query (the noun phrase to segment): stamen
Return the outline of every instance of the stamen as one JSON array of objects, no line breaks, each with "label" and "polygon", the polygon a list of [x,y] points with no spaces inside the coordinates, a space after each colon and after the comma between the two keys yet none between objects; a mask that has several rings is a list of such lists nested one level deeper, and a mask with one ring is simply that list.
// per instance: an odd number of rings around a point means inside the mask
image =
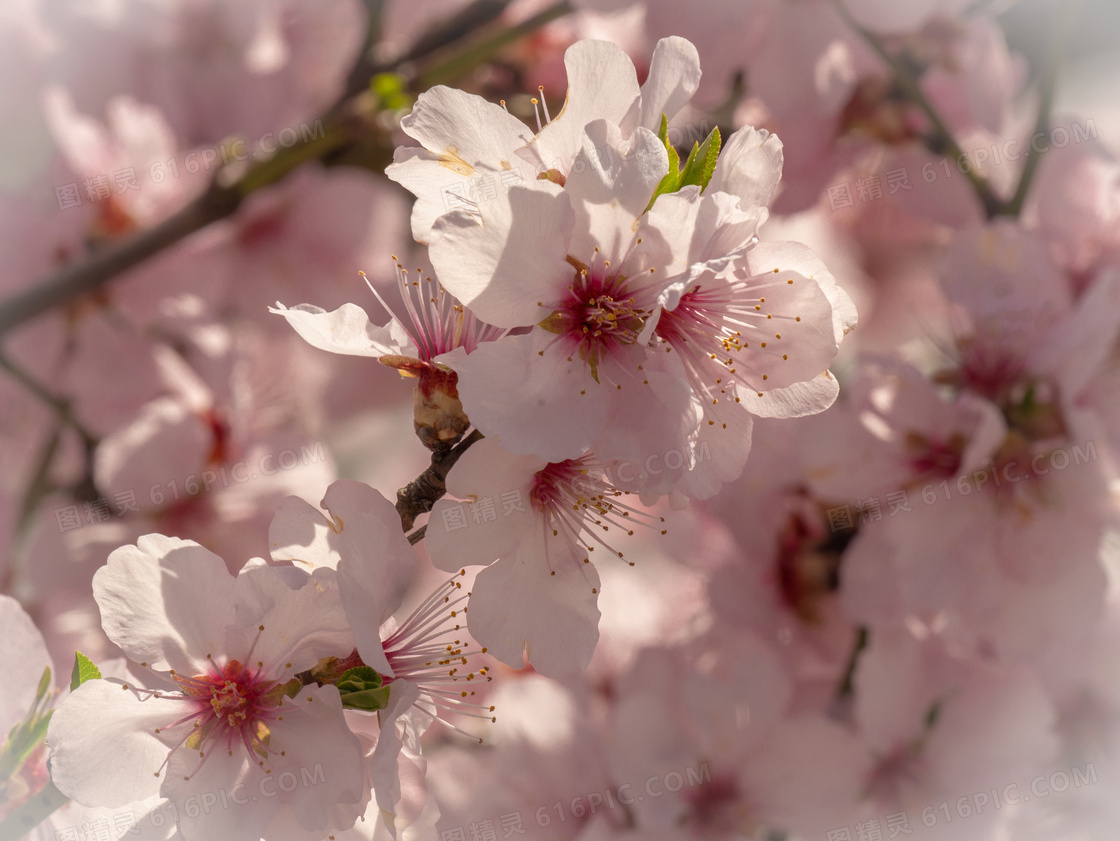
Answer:
[{"label": "stamen", "polygon": [[543,90],[543,86],[538,86],[538,91],[540,94],[541,103],[545,114],[546,125],[550,123],[551,120]]},{"label": "stamen", "polygon": [[529,493],[531,504],[544,515],[545,526],[556,536],[562,535],[577,556],[594,551],[596,545],[625,560],[624,553],[608,543],[601,532],[609,533],[612,526],[630,536],[634,535],[633,523],[653,527],[664,522],[664,518],[622,501],[630,493],[616,489],[601,477],[607,472],[592,454],[579,459],[550,464],[537,473],[533,490]]},{"label": "stamen", "polygon": [[382,644],[393,674],[385,683],[406,680],[419,686],[421,695],[414,705],[461,735],[470,735],[443,716],[449,712],[470,717],[494,719],[492,705],[485,712],[479,703],[468,699],[475,695],[475,691],[447,686],[480,680],[491,681],[487,667],[463,674],[461,670],[469,664],[468,645],[462,638],[462,618],[466,613],[469,594],[462,591],[462,584],[456,579],[466,574],[464,570],[428,595]]},{"label": "stamen", "polygon": [[[189,727],[170,748],[167,756],[155,773],[158,777],[167,766],[175,751],[185,748],[198,751],[199,764],[185,777],[189,780],[195,776],[218,746],[223,744],[231,756],[235,740],[240,742],[253,762],[264,766],[258,757],[274,755],[278,752],[264,741],[270,732],[267,722],[282,718],[276,711],[283,701],[276,674],[262,680],[265,664],[258,660],[254,668],[245,666],[237,659],[229,659],[220,667],[211,655],[206,655],[210,674],[186,677],[171,671],[170,676],[183,690],[177,693],[153,691],[146,700],[166,700],[186,702],[191,709],[189,713],[154,731],[159,734],[190,723]],[[251,659],[265,629],[261,624],[245,657]],[[290,663],[284,666],[284,670],[292,668]]]},{"label": "stamen", "polygon": [[422,269],[417,268],[415,280],[410,277],[410,273],[394,254],[394,270],[406,318],[400,318],[376,289],[364,272],[358,272],[382,308],[403,327],[415,346],[422,362],[430,362],[436,357],[461,346],[471,353],[482,343],[503,337],[509,331],[482,322],[453,296],[433,277],[423,275]]}]

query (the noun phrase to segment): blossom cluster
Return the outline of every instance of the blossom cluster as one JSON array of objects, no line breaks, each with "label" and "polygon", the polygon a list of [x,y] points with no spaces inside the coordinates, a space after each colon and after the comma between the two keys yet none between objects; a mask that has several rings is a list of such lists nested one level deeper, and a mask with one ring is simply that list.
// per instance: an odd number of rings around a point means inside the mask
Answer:
[{"label": "blossom cluster", "polygon": [[0,87],[12,130],[0,137],[0,395],[0,622],[8,690],[0,707],[0,836],[45,841],[248,841],[752,839],[795,841],[1110,839],[1119,820],[1120,736],[1120,140],[1106,111],[1070,113],[1055,74],[1096,22],[1059,4],[805,0],[678,4],[657,0],[487,4],[181,0],[79,5],[20,0],[0,12]]}]

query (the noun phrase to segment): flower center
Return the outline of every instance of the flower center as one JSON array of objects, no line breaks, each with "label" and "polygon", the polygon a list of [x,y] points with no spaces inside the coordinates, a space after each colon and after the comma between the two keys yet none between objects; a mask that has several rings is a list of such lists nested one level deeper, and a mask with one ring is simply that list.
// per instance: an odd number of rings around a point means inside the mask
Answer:
[{"label": "flower center", "polygon": [[[169,724],[154,730],[156,734],[190,723],[190,727],[172,747],[167,759],[155,773],[158,777],[176,750],[181,747],[199,751],[200,762],[188,779],[202,767],[216,746],[223,747],[231,757],[236,743],[240,743],[252,763],[264,768],[266,759],[277,752],[269,746],[272,722],[282,718],[282,708],[285,698],[295,697],[302,685],[296,678],[283,682],[263,676],[264,664],[258,661],[254,670],[234,658],[220,667],[208,656],[211,671],[207,674],[186,677],[171,670],[170,677],[180,688],[180,693],[154,692],[152,697],[185,703],[187,713]],[[260,625],[257,640],[265,628]],[[247,657],[252,657],[255,641]]]},{"label": "flower center", "polygon": [[651,311],[637,304],[627,287],[628,278],[619,272],[609,273],[610,261],[605,261],[603,267],[593,269],[570,256],[566,259],[575,269],[575,275],[569,287],[569,295],[552,314],[539,323],[542,328],[561,337],[567,345],[570,358],[576,355],[587,364],[594,379],[599,382],[598,368],[603,359],[617,353],[622,346],[635,344]]},{"label": "flower center", "polygon": [[214,745],[223,743],[228,753],[232,756],[234,741],[240,742],[253,762],[263,767],[265,758],[272,753],[268,746],[270,731],[269,723],[279,715],[278,710],[288,689],[287,685],[259,677],[261,671],[251,672],[235,659],[210,674],[188,677],[172,673],[172,678],[182,689],[182,696],[156,694],[161,698],[186,700],[193,709],[191,713],[159,730],[165,730],[190,721],[193,727],[176,745],[198,750],[203,763]]},{"label": "flower center", "polygon": [[814,510],[818,504],[804,496],[798,510],[791,513],[779,535],[777,559],[777,577],[783,602],[807,625],[819,625],[822,621],[822,604],[839,588],[839,574],[843,553],[855,534],[854,528],[824,530],[822,518],[823,510]]},{"label": "flower center", "polygon": [[905,435],[904,446],[909,465],[919,481],[926,478],[950,478],[956,475],[959,470],[966,443],[964,436],[958,433],[954,434],[946,441],[930,439],[918,432],[910,431]]},{"label": "flower center", "polygon": [[[612,526],[623,531],[629,536],[634,534],[633,523],[650,526],[664,522],[664,518],[626,504],[622,499],[628,492],[617,489],[604,478],[609,475],[604,466],[591,454],[579,458],[548,464],[536,474],[529,496],[531,505],[543,515],[546,527],[551,528],[554,536],[563,535],[578,556],[593,551],[596,543],[622,559],[623,553],[608,545],[598,532],[609,532]],[[590,562],[585,554],[584,563]]]},{"label": "flower center", "polygon": [[706,834],[726,833],[737,834],[749,828],[752,824],[747,806],[735,775],[729,772],[716,773],[710,780],[697,787],[685,791],[684,798],[689,807],[687,813],[682,816],[681,823],[688,824]]},{"label": "flower center", "polygon": [[[727,425],[721,415],[724,408],[742,399],[747,400],[751,394],[759,397],[776,383],[771,379],[790,358],[789,337],[802,321],[796,310],[785,305],[783,295],[796,281],[775,269],[770,273],[748,277],[709,275],[682,294],[676,306],[661,313],[656,330],[657,337],[678,354],[694,390],[703,397],[708,426],[720,421],[724,429]],[[776,293],[776,301],[766,297]]]},{"label": "flower center", "polygon": [[248,687],[244,687],[233,681],[227,680],[220,686],[216,685],[211,688],[211,705],[215,718],[219,720],[224,717],[230,727],[239,727],[245,723],[253,712],[253,706],[248,695]]},{"label": "flower center", "polygon": [[914,743],[899,747],[890,753],[880,758],[873,770],[867,784],[867,794],[886,801],[897,802],[905,798],[921,785],[928,775],[928,766],[921,753],[921,740]]}]

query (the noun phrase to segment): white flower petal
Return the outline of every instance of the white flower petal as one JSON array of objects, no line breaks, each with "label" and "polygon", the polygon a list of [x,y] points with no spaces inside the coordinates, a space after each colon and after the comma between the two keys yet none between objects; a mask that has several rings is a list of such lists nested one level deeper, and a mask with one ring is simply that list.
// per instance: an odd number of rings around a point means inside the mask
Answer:
[{"label": "white flower petal", "polygon": [[531,132],[525,124],[508,113],[505,109],[478,96],[445,86],[436,86],[420,94],[411,114],[401,119],[401,128],[435,155],[442,156],[443,168],[452,173],[467,177],[472,176],[475,165],[483,161],[498,169],[504,152],[510,152],[531,140]]},{"label": "white flower petal", "polygon": [[65,794],[83,805],[115,807],[158,794],[164,778],[155,776],[167,757],[169,748],[153,731],[174,722],[184,714],[179,702],[151,699],[143,700],[135,689],[127,688],[118,680],[96,679],[85,682],[61,703],[51,716],[46,742],[51,748],[50,768],[52,781]]},{"label": "white flower petal", "polygon": [[93,576],[93,593],[101,611],[103,628],[111,640],[121,647],[130,659],[159,670],[173,669],[185,674],[199,674],[206,671],[206,654],[223,652],[227,627],[235,620],[234,581],[222,559],[194,542],[156,534],[139,537],[136,546],[122,546],[109,556],[107,564]]},{"label": "white flower petal", "polygon": [[237,611],[239,622],[238,632],[229,634],[228,652],[252,649],[254,659],[264,663],[278,675],[282,671],[297,673],[313,667],[325,656],[346,656],[354,648],[354,639],[341,602],[334,571],[329,569],[316,570],[299,589],[291,589],[280,569],[263,564],[245,566],[236,580]]},{"label": "white flower petal", "polygon": [[463,210],[443,215],[433,228],[429,257],[443,285],[482,320],[499,327],[518,327],[536,323],[550,314],[551,309],[542,310],[540,303],[551,304],[561,299],[573,275],[573,268],[566,262],[574,224],[574,215],[568,197],[557,187],[546,181],[532,187],[513,187],[505,200],[500,198],[486,203],[480,216]]},{"label": "white flower petal", "polygon": [[317,508],[299,497],[289,496],[284,499],[273,518],[269,528],[269,542],[271,559],[276,562],[290,561],[297,566],[308,571],[321,567],[335,569],[339,560],[338,548],[332,538],[335,534],[330,523]]},{"label": "white flower petal", "polygon": [[779,138],[765,130],[759,130],[749,126],[744,126],[735,132],[723,144],[716,168],[706,190],[711,191],[721,191],[738,197],[744,210],[768,206],[781,178],[784,157],[782,144]]},{"label": "white flower petal", "polygon": [[373,326],[364,310],[355,304],[348,303],[331,312],[309,304],[301,304],[289,308],[278,302],[269,312],[283,316],[302,338],[314,347],[333,353],[358,356],[377,357],[394,354],[415,357],[417,350],[403,327],[393,317],[385,327]]},{"label": "white flower petal", "polygon": [[583,670],[590,661],[598,639],[598,621],[597,594],[600,582],[594,567],[571,554],[561,539],[546,538],[543,531],[526,535],[515,556],[503,558],[480,572],[473,585],[468,615],[470,634],[495,657],[511,667],[521,668],[525,657],[539,673],[552,677],[568,676]]},{"label": "white flower petal", "polygon": [[[428,520],[425,543],[434,564],[445,571],[454,572],[467,565],[488,564],[513,550],[536,518],[529,496],[536,472],[544,468],[546,463],[542,458],[531,455],[515,455],[505,450],[493,439],[488,438],[477,442],[457,461],[447,477],[447,493],[458,498],[473,498],[479,505],[479,520],[475,522],[470,505],[446,498],[437,501]],[[484,510],[493,513],[493,518],[485,517]]]},{"label": "white flower petal", "polygon": [[[405,681],[398,681],[391,684],[389,704],[386,709],[380,711],[380,734],[370,762],[372,787],[385,825],[396,839],[397,831],[395,823],[397,805],[401,798],[401,783],[399,773],[399,760],[403,745],[402,735],[398,730],[397,720],[405,713],[409,711],[419,698],[419,689],[415,684]],[[403,721],[401,730],[406,729]]]},{"label": "white flower petal", "polygon": [[599,392],[603,386],[593,380],[584,362],[577,357],[570,363],[559,346],[551,345],[555,337],[540,328],[529,333],[486,343],[470,354],[461,356],[452,363],[459,376],[458,388],[463,405],[474,424],[491,437],[497,437],[504,448],[516,454],[535,454],[548,461],[556,462],[582,455],[594,442],[606,424],[608,404]]},{"label": "white flower petal", "polygon": [[530,140],[532,135],[527,126],[500,107],[472,94],[438,85],[421,94],[411,114],[402,120],[402,129],[422,143],[424,148],[402,147],[396,150],[393,163],[386,170],[387,175],[417,196],[411,216],[412,235],[418,242],[429,242],[435,220],[461,203],[464,197],[475,193],[468,183],[479,178],[488,179],[495,190],[507,187],[509,177],[521,181],[533,178],[529,167],[513,153]]},{"label": "white flower petal", "polygon": [[678,111],[691,100],[699,86],[701,75],[700,61],[697,49],[691,42],[678,36],[672,36],[658,41],[654,49],[647,78],[641,87],[641,105],[637,125],[655,132],[659,129],[663,114],[671,121]]},{"label": "white flower petal", "polygon": [[44,668],[51,668],[52,683],[60,683],[63,676],[55,670],[43,637],[30,617],[16,600],[10,596],[0,595],[0,628],[3,634],[4,646],[0,653],[0,674],[6,675],[4,691],[0,699],[0,734],[7,735],[13,726],[23,719],[31,707]]},{"label": "white flower petal", "polygon": [[830,407],[835,401],[839,392],[839,384],[833,375],[827,370],[810,380],[763,392],[761,396],[754,394],[748,394],[742,398],[742,405],[750,412],[758,417],[777,418],[793,418],[816,414]]},{"label": "white flower petal", "polygon": [[[323,500],[349,513],[344,519],[344,527],[338,538],[340,560],[338,574],[343,606],[353,628],[358,650],[366,664],[385,675],[392,676],[381,642],[379,628],[399,608],[415,571],[415,553],[401,529],[400,518],[394,506],[372,488],[370,495],[353,487],[340,487]],[[363,497],[356,505],[356,497]]]},{"label": "white flower petal", "polygon": [[582,40],[569,47],[565,55],[568,86],[564,107],[519,154],[542,170],[556,169],[567,175],[582,145],[582,138],[586,125],[601,118],[616,125],[622,123],[641,95],[633,63],[617,44],[603,41]]},{"label": "white flower petal", "polygon": [[668,156],[663,144],[652,132],[639,127],[630,141],[624,141],[618,126],[598,119],[587,126],[579,153],[565,186],[565,192],[571,199],[576,221],[569,254],[590,264],[595,262],[595,247],[600,248],[600,258],[618,261],[625,257],[635,237],[636,221],[644,212],[655,189],[668,171]]}]

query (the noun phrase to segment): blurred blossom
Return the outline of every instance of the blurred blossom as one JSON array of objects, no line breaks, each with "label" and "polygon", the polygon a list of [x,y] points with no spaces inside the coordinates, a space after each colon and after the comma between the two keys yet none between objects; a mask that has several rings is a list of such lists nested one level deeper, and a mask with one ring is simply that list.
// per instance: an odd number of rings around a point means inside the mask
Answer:
[{"label": "blurred blossom", "polygon": [[776,841],[1112,841],[1120,812],[1120,159],[1115,12],[1102,0],[1070,5],[1044,0],[614,0],[471,2],[327,0],[7,0],[0,8],[0,608],[6,693],[0,708],[0,835],[47,841],[242,839],[249,841],[435,841],[681,839]]}]

